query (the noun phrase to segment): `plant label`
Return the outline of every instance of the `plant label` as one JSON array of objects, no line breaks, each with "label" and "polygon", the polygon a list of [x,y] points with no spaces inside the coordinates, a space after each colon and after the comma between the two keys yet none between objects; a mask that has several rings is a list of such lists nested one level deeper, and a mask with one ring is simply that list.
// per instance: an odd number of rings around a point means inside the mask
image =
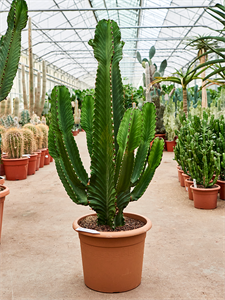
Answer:
[{"label": "plant label", "polygon": [[196,179],[193,179],[193,183],[195,188],[197,188]]},{"label": "plant label", "polygon": [[96,231],[96,230],[84,228],[79,227],[75,230],[77,231],[89,233],[94,234],[100,234],[100,232]]}]

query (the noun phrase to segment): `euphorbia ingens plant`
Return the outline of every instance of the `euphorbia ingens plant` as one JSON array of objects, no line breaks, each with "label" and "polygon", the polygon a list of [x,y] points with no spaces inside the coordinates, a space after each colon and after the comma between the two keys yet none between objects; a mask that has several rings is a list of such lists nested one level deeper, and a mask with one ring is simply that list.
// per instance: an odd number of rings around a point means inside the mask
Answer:
[{"label": "euphorbia ingens plant", "polygon": [[81,126],[86,132],[88,149],[91,159],[91,174],[90,179],[83,166],[77,146],[71,132],[74,122],[71,106],[70,94],[67,88],[63,86],[58,86],[53,89],[51,97],[52,101],[51,111],[52,117],[49,133],[49,154],[54,158],[59,176],[70,198],[77,204],[88,205],[97,213],[98,223],[114,227],[124,225],[123,211],[130,201],[136,201],[141,197],[147,188],[161,160],[164,144],[163,140],[156,138],[150,150],[150,142],[154,139],[156,118],[156,111],[153,103],[146,103],[141,111],[134,109],[129,109],[124,113],[123,88],[119,66],[119,62],[122,58],[122,49],[124,44],[121,40],[121,34],[116,22],[109,20],[100,20],[96,28],[95,39],[88,41],[94,50],[94,55],[98,62],[95,93],[95,99],[87,95],[83,102],[81,116]]}]

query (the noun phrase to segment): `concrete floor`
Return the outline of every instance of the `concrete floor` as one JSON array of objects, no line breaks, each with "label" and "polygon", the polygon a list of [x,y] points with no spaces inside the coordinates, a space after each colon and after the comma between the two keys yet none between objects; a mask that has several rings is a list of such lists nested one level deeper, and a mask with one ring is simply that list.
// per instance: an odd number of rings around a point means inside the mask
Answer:
[{"label": "concrete floor", "polygon": [[[184,188],[180,187],[177,176],[176,163],[173,159],[173,153],[164,152],[163,160],[144,196],[138,201],[129,205],[127,211],[143,214],[151,219],[153,226],[147,235],[145,249],[142,282],[139,287],[129,292],[117,294],[106,294],[93,291],[86,287],[83,282],[80,249],[78,235],[72,228],[72,223],[77,217],[90,212],[89,208],[75,205],[68,197],[58,177],[53,163],[41,169],[35,174],[22,181],[6,181],[6,185],[10,188],[10,194],[6,197],[3,221],[2,241],[0,248],[0,300],[7,300],[38,300],[113,299],[141,299],[164,300],[168,299],[177,300],[195,299],[200,300],[204,299],[217,300],[225,299],[225,255],[224,251],[225,221],[225,201],[219,200],[217,210],[198,210],[193,207],[193,201],[189,200]],[[81,133],[76,137],[86,168],[89,164],[89,159],[86,148],[85,133]]]}]

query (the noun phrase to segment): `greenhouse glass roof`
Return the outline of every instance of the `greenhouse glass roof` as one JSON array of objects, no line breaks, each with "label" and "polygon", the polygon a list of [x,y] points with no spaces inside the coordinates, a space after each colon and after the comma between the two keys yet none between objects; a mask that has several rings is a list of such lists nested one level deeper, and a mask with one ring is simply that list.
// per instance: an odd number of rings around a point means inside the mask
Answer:
[{"label": "greenhouse glass roof", "polygon": [[[148,58],[149,49],[154,45],[156,49],[156,53],[152,61],[158,65],[166,58],[169,64],[164,75],[168,75],[184,66],[197,55],[197,51],[190,47],[186,47],[187,39],[202,35],[214,34],[210,28],[221,29],[221,24],[208,14],[206,10],[207,6],[213,6],[217,3],[224,3],[220,0],[157,0],[153,1],[147,0],[52,0],[27,0],[29,15],[32,19],[32,31],[33,53],[37,55],[40,60],[45,60],[93,87],[95,83],[97,65],[92,49],[88,44],[89,39],[94,38],[94,31],[98,20],[105,18],[115,20],[121,28],[122,38],[125,42],[123,59],[120,64],[122,77],[125,83],[131,83],[137,87],[142,81],[143,69],[136,57],[138,50],[143,58]],[[12,0],[0,0],[0,34],[5,34],[7,13]],[[22,37],[23,52],[28,49],[28,32],[24,29]]]}]

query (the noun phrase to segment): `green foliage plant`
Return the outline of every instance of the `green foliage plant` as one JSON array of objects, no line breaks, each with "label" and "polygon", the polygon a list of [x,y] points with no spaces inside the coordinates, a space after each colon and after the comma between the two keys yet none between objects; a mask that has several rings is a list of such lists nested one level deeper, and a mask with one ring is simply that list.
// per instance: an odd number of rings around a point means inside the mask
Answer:
[{"label": "green foliage plant", "polygon": [[0,101],[4,100],[8,95],[12,87],[14,78],[16,74],[20,57],[21,43],[21,32],[26,25],[28,17],[27,14],[28,9],[25,0],[13,0],[7,19],[8,27],[6,33],[1,37],[0,42]]},{"label": "green foliage plant", "polygon": [[24,153],[24,143],[22,130],[18,128],[9,128],[4,135],[3,140],[3,151],[7,153],[8,153],[8,158],[13,158],[11,159],[17,158],[21,158]]},{"label": "green foliage plant", "polygon": [[167,136],[167,140],[169,141],[173,141],[176,135],[176,128],[177,130],[175,119],[175,104],[172,99],[173,98],[170,98],[165,108],[164,115],[163,114],[164,125],[166,130]]},{"label": "green foliage plant", "polygon": [[[53,89],[51,99],[52,120],[49,133],[49,154],[54,158],[59,176],[70,198],[77,204],[88,205],[97,213],[98,224],[108,225],[113,228],[124,225],[123,211],[130,201],[136,201],[141,197],[147,188],[161,160],[164,146],[164,142],[156,137],[150,151],[150,143],[153,139],[155,134],[155,108],[153,103],[146,103],[141,111],[137,109],[124,110],[123,86],[118,62],[122,59],[122,49],[124,44],[121,40],[121,34],[116,22],[109,20],[100,20],[97,26],[94,39],[89,41],[94,50],[94,55],[98,62],[95,92],[95,99],[91,96],[86,96],[82,104],[81,125],[86,132],[88,149],[91,160],[91,173],[89,177],[82,163],[76,142],[71,132],[74,122],[71,106],[70,94],[67,88],[63,86],[58,86]],[[137,151],[135,156],[135,148]]]}]

